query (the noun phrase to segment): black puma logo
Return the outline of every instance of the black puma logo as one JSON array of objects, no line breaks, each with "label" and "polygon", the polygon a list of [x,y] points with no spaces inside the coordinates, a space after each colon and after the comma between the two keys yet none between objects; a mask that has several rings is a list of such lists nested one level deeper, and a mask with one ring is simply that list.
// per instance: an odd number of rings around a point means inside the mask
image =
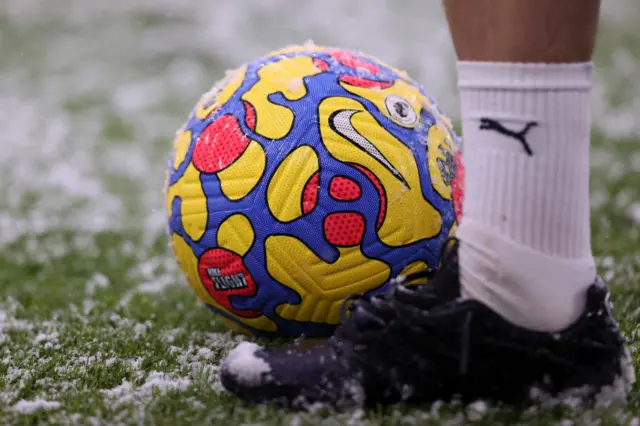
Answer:
[{"label": "black puma logo", "polygon": [[482,130],[494,130],[506,136],[512,137],[520,142],[528,156],[533,156],[533,152],[526,139],[526,135],[531,128],[537,126],[539,122],[532,121],[527,123],[522,130],[516,132],[506,128],[498,121],[488,118],[481,118],[479,129]]}]

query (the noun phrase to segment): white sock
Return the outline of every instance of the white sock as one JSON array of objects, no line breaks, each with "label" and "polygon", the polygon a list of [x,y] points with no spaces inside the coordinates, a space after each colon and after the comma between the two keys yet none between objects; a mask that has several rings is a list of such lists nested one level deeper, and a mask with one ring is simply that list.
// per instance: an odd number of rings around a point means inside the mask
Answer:
[{"label": "white sock", "polygon": [[457,234],[461,241],[460,252],[461,281],[463,296],[478,299],[511,322],[530,329],[549,331],[559,330],[571,324],[583,311],[587,288],[595,278],[595,267],[590,244],[589,164],[591,63],[559,64],[543,64],[458,62],[458,73],[462,110],[463,159],[465,168],[464,216]]}]

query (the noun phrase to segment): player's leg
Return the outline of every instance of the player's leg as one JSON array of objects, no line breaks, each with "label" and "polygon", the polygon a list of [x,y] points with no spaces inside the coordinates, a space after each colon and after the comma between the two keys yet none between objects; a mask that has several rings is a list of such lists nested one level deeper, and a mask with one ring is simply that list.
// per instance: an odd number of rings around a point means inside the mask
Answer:
[{"label": "player's leg", "polygon": [[531,329],[556,330],[567,326],[579,316],[584,306],[585,290],[594,280],[596,274],[590,243],[589,164],[591,60],[596,37],[600,0],[579,0],[571,3],[552,0],[444,0],[445,8],[458,58],[458,72],[463,130],[466,191],[463,222],[457,234],[463,242],[460,249],[461,284],[465,295],[479,300],[515,323]]},{"label": "player's leg", "polygon": [[596,276],[590,247],[588,177],[590,59],[594,43],[599,4],[596,0],[561,2],[550,0],[444,0],[458,56],[463,126],[463,159],[465,163],[465,206],[458,242],[444,250],[439,271],[426,285],[393,287],[389,292],[354,301],[349,316],[329,341],[310,350],[297,347],[266,349],[246,345],[233,352],[222,368],[222,383],[230,390],[253,402],[280,400],[290,404],[325,402],[336,405],[389,402],[408,399],[431,401],[461,395],[464,400],[485,399],[520,401],[528,396],[532,385],[554,394],[578,387],[595,393],[610,385],[625,396],[635,378],[620,330],[609,307],[607,287]]},{"label": "player's leg", "polygon": [[600,0],[578,0],[568,3],[549,0],[520,0],[516,2],[505,0],[443,0],[446,14],[458,59],[464,61],[524,63],[577,63],[590,61],[594,50],[600,7]]}]

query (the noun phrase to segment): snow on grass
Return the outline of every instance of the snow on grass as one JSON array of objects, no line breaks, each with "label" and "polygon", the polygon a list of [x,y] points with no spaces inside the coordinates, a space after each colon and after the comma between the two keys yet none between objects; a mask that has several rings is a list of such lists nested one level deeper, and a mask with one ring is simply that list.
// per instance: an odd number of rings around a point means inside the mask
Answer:
[{"label": "snow on grass", "polygon": [[[74,308],[72,303],[65,309],[53,312],[49,318],[20,319],[26,308],[13,298],[0,305],[0,404],[16,415],[36,415],[39,410],[59,409],[52,418],[64,423],[78,415],[65,411],[65,401],[77,394],[79,398],[91,398],[92,404],[110,412],[117,412],[113,418],[126,417],[127,413],[134,412],[133,418],[143,420],[147,410],[165,395],[182,394],[198,394],[204,385],[209,392],[222,392],[217,373],[222,351],[226,351],[244,339],[227,333],[212,332],[209,325],[202,331],[185,329],[183,324],[176,324],[171,328],[158,327],[158,304],[163,302],[165,295],[156,294],[157,298],[145,301],[148,320],[141,321],[128,317],[125,308],[111,312],[98,300],[94,301],[96,307],[88,314]],[[192,409],[200,409],[205,405],[202,400],[187,396],[185,402]],[[99,387],[102,398],[97,399],[91,390],[96,379],[110,385]],[[183,315],[191,314],[193,309],[182,306]],[[214,319],[205,308],[200,307],[206,318]],[[142,301],[135,299],[131,301],[137,308]],[[111,285],[98,291],[111,291]],[[49,405],[41,401],[52,401]]]},{"label": "snow on grass", "polygon": [[115,407],[125,404],[130,404],[134,403],[142,405],[147,404],[152,397],[156,395],[163,395],[172,392],[184,392],[190,387],[191,383],[190,379],[180,378],[176,378],[173,374],[151,371],[148,375],[144,384],[140,386],[136,386],[124,379],[120,385],[112,389],[102,390],[102,392],[108,400],[111,400]]},{"label": "snow on grass", "polygon": [[[283,412],[244,406],[224,393],[218,377],[222,358],[246,338],[228,333],[190,292],[166,247],[164,200],[162,186],[170,140],[199,96],[229,69],[273,49],[311,38],[321,44],[360,49],[407,70],[434,95],[445,112],[455,119],[458,109],[453,70],[453,52],[439,3],[409,2],[401,7],[383,0],[361,1],[313,0],[293,9],[287,0],[219,2],[136,0],[113,0],[104,3],[75,0],[0,0],[3,52],[0,74],[0,126],[3,135],[0,152],[0,416],[3,423],[36,423],[45,418],[52,424],[207,423],[234,424],[403,424],[492,422],[494,409],[477,404],[462,409],[439,404],[417,409],[393,408],[383,413],[359,412],[328,415]],[[610,139],[593,149],[595,242],[602,274],[629,294],[619,299],[626,323],[637,324],[639,296],[628,284],[638,282],[638,182],[629,181],[640,169],[640,153],[619,151],[620,143],[611,138],[639,135],[640,86],[635,84],[639,70],[637,26],[640,16],[633,0],[603,3],[603,33],[596,61],[599,66],[594,91],[594,123]],[[255,360],[253,343],[246,343],[239,352],[253,377],[267,368]],[[636,405],[628,413],[621,410],[607,417],[614,424],[639,424]],[[593,423],[605,415],[589,412],[583,416],[570,412],[564,422]],[[525,422],[547,414],[539,410],[522,416]],[[640,333],[635,324],[629,331],[635,343]],[[636,223],[621,231],[618,223]],[[276,31],[269,22],[281,22]]]},{"label": "snow on grass", "polygon": [[31,414],[35,413],[39,411],[44,411],[55,410],[61,407],[61,403],[54,401],[49,401],[41,399],[34,400],[21,400],[19,401],[11,407],[11,411],[22,414]]},{"label": "snow on grass", "polygon": [[96,292],[97,289],[104,289],[109,287],[110,283],[109,278],[100,272],[96,272],[85,284],[85,293],[89,296],[93,296]]}]

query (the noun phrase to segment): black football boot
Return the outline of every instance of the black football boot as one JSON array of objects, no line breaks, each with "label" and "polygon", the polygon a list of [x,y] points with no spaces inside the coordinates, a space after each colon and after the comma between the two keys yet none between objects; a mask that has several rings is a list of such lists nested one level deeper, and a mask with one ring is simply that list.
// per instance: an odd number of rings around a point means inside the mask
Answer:
[{"label": "black football boot", "polygon": [[315,344],[298,343],[276,348],[263,348],[251,343],[244,343],[230,353],[221,368],[221,380],[226,389],[250,402],[273,402],[304,409],[322,404],[340,409],[405,401],[428,402],[458,398],[465,403],[479,399],[510,404],[526,402],[534,395],[556,396],[570,394],[590,403],[596,395],[606,392],[610,398],[625,398],[635,380],[634,370],[621,332],[610,306],[608,289],[599,277],[588,289],[584,313],[570,327],[554,333],[531,331],[512,324],[478,301],[461,299],[458,268],[458,243],[455,239],[445,248],[438,272],[425,283],[427,273],[409,276],[382,294],[357,298],[350,305],[350,312],[331,339]]}]

